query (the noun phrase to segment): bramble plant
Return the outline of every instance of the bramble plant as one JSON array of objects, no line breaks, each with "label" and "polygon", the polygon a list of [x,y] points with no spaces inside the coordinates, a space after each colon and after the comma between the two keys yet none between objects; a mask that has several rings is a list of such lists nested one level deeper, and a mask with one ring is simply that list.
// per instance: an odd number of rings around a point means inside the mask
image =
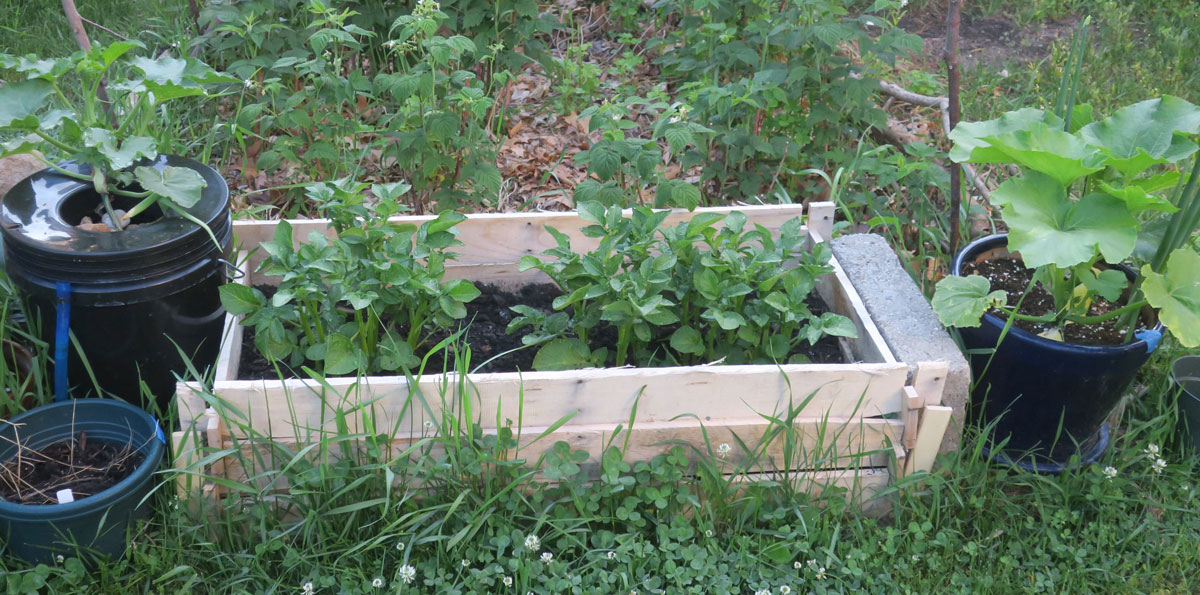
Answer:
[{"label": "bramble plant", "polygon": [[[1033,281],[1043,285],[1054,299],[1054,311],[1041,316],[1024,315],[1007,306],[1005,292],[991,291],[988,281],[980,276],[948,277],[939,282],[932,305],[945,325],[975,327],[990,307],[1012,318],[1056,325],[1099,323],[1120,318],[1119,325],[1132,327],[1138,312],[1147,305],[1160,309],[1159,318],[1185,347],[1200,346],[1200,256],[1186,243],[1200,222],[1200,199],[1197,188],[1200,160],[1187,176],[1174,165],[1197,153],[1196,133],[1200,132],[1200,108],[1170,95],[1127,106],[1106,119],[1092,122],[1090,105],[1075,106],[1067,120],[1038,109],[1022,109],[985,122],[960,124],[950,135],[955,144],[949,156],[957,162],[1017,164],[1023,174],[1005,182],[992,193],[992,200],[1003,207],[1003,219],[1010,229],[1007,246],[1035,271]],[[1134,255],[1146,260],[1123,305],[1105,314],[1087,315],[1096,295],[1116,303],[1131,285],[1122,272],[1109,267]],[[1174,201],[1162,196],[1163,190],[1175,188]],[[1140,242],[1150,249],[1134,252]]]},{"label": "bramble plant", "polygon": [[[219,73],[197,59],[164,57],[153,59],[132,54],[134,49],[146,49],[139,41],[123,41],[56,59],[0,54],[0,67],[22,74],[25,79],[0,86],[0,131],[20,134],[0,147],[0,157],[21,153],[33,153],[48,144],[62,158],[91,166],[91,174],[77,173],[61,167],[52,159],[41,157],[48,167],[66,176],[91,182],[102,201],[110,228],[122,231],[127,221],[155,205],[206,228],[205,224],[185,210],[199,202],[205,182],[197,171],[170,165],[160,169],[139,164],[159,157],[158,116],[168,102],[183,97],[206,97],[212,85],[239,81]],[[113,209],[110,194],[140,200],[122,215]]]},{"label": "bramble plant", "polygon": [[308,186],[308,196],[329,219],[336,236],[332,239],[315,230],[299,248],[294,248],[292,226],[280,220],[273,239],[260,245],[269,255],[262,267],[264,274],[281,277],[277,292],[270,299],[257,289],[235,284],[221,286],[222,302],[230,313],[245,316],[242,324],[255,328],[255,345],[266,359],[296,366],[306,360],[321,362],[325,374],[337,375],[409,369],[419,364],[417,352],[436,329],[447,329],[466,316],[465,305],[481,293],[472,283],[462,280],[443,281],[446,260],[455,257],[448,249],[459,244],[454,227],[466,217],[449,210],[420,225],[392,223],[387,218],[405,208],[398,200],[411,188],[403,182],[370,185],[371,203],[364,200],[368,184],[343,179]]},{"label": "bramble plant", "polygon": [[[832,313],[814,314],[805,303],[819,276],[832,272],[829,248],[821,243],[803,252],[799,218],[784,223],[777,239],[763,226],[746,229],[746,216],[738,211],[727,215],[701,213],[675,226],[661,227],[669,213],[636,206],[627,218],[618,206],[605,207],[595,201],[579,205],[580,217],[593,223],[582,230],[585,236],[600,239],[598,248],[582,255],[571,250],[569,237],[547,226],[559,245],[545,252],[548,261],[525,255],[518,264],[521,270],[537,269],[547,274],[564,293],[553,301],[555,310],[572,310],[570,321],[558,317],[561,312],[549,316],[533,315],[526,309],[513,309],[520,315],[508,328],[534,327],[535,332],[522,339],[527,344],[545,342],[534,359],[535,369],[560,369],[634,362],[655,365],[681,365],[722,360],[731,364],[805,361],[790,356],[805,340],[811,345],[825,335],[852,337],[858,334],[848,318]],[[588,342],[603,322],[617,329],[615,352],[610,358],[607,348],[591,349]],[[795,267],[786,264],[796,258]]]}]

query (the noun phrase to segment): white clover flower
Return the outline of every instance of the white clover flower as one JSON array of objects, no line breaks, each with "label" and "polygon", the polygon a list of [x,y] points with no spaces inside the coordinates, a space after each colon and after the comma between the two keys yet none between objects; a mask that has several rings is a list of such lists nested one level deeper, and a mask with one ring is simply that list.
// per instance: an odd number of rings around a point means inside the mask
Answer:
[{"label": "white clover flower", "polygon": [[403,541],[398,541],[395,547],[399,551],[404,551],[406,547],[406,543]]},{"label": "white clover flower", "polygon": [[817,566],[817,561],[814,559],[809,559],[806,563],[806,564],[809,568],[813,568]]},{"label": "white clover flower", "polygon": [[525,538],[524,543],[525,548],[532,551],[540,548],[540,540],[536,535],[530,534]]},{"label": "white clover flower", "polygon": [[816,574],[815,578],[818,580],[826,580],[826,569],[823,567],[819,567]]},{"label": "white clover flower", "polygon": [[755,591],[755,595],[771,595],[771,590],[769,589],[760,589]]},{"label": "white clover flower", "polygon": [[405,584],[411,584],[415,578],[416,574],[416,570],[412,565],[405,564],[398,569],[398,574]]},{"label": "white clover flower", "polygon": [[803,564],[798,560],[793,563],[793,568],[799,570],[803,568]]},{"label": "white clover flower", "polygon": [[709,529],[704,532],[705,536],[710,538],[713,537],[714,533],[711,529]]},{"label": "white clover flower", "polygon": [[1118,471],[1115,467],[1107,466],[1103,471],[1103,475],[1110,481],[1118,475]]},{"label": "white clover flower", "polygon": [[431,420],[425,420],[423,423],[424,428],[428,430],[430,430],[434,428],[434,422]]},{"label": "white clover flower", "polygon": [[1155,472],[1157,474],[1161,474],[1163,470],[1165,470],[1167,464],[1165,460],[1161,458],[1157,458],[1152,464],[1151,467]]},{"label": "white clover flower", "polygon": [[312,594],[314,591],[314,587],[312,581],[302,584],[302,592],[305,594]]},{"label": "white clover flower", "polygon": [[507,587],[511,587],[513,584],[513,577],[509,576],[504,576],[502,580],[503,584]]},{"label": "white clover flower", "polygon": [[465,568],[469,567],[471,562],[467,559],[463,559],[460,561],[460,565]]},{"label": "white clover flower", "polygon": [[553,554],[550,552],[542,552],[540,558],[543,563],[549,564],[553,559]]},{"label": "white clover flower", "polygon": [[791,587],[787,585],[783,585],[779,587],[779,593],[782,595],[789,595],[792,591]]},{"label": "white clover flower", "polygon": [[721,443],[717,449],[718,455],[723,458],[731,452],[732,448],[730,444],[726,443]]},{"label": "white clover flower", "polygon": [[915,562],[919,562],[920,558],[919,554],[913,554],[912,557],[912,561]]},{"label": "white clover flower", "polygon": [[384,587],[384,579],[381,577],[377,577],[372,580],[372,587],[377,589]]},{"label": "white clover flower", "polygon": [[1153,459],[1156,459],[1160,453],[1160,447],[1156,444],[1150,443],[1143,452]]},{"label": "white clover flower", "polygon": [[63,555],[62,554],[58,554],[55,558],[56,563],[60,564],[64,563],[65,559]]},{"label": "white clover flower", "polygon": [[615,560],[617,556],[616,552],[614,551],[608,551],[606,555],[607,559],[611,560]]}]

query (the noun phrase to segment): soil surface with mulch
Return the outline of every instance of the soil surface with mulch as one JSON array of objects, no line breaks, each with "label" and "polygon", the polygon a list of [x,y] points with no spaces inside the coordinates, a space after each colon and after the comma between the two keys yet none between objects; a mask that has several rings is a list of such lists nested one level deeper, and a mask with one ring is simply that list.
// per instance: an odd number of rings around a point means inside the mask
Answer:
[{"label": "soil surface with mulch", "polygon": [[144,454],[128,445],[86,439],[86,434],[82,432],[74,438],[52,444],[40,450],[22,449],[20,456],[12,459],[0,467],[0,498],[13,503],[27,505],[44,505],[59,504],[56,495],[59,490],[71,489],[75,500],[94,495],[115,485],[133,473],[144,460]]},{"label": "soil surface with mulch", "polygon": [[[531,331],[528,327],[510,334],[506,333],[507,326],[517,315],[510,310],[511,306],[524,304],[548,313],[554,312],[552,302],[562,292],[553,284],[527,285],[516,291],[507,291],[491,284],[475,284],[481,292],[480,296],[466,304],[467,314],[458,329],[465,328],[464,338],[471,351],[471,372],[500,372],[533,371],[532,365],[538,346],[522,347],[522,338]],[[239,380],[279,379],[275,365],[260,354],[254,344],[254,329],[245,326],[239,368]],[[826,335],[813,346],[803,342],[790,356],[803,355],[814,363],[845,363],[837,338]],[[590,336],[593,350],[605,347],[615,351],[617,334],[614,328],[602,324]],[[426,373],[438,373],[453,369],[454,362],[445,362],[439,354],[433,354],[426,366]],[[806,302],[810,309],[817,316],[830,310],[814,292]],[[293,369],[278,361],[280,370],[286,377],[308,377],[297,367]],[[449,336],[451,331],[438,331],[426,342],[427,348]],[[255,286],[269,297],[274,293],[275,287]],[[668,338],[675,328],[666,328],[663,336]],[[303,362],[307,367],[318,369],[314,362]],[[424,357],[425,352],[419,352],[418,356]]]},{"label": "soil surface with mulch", "polygon": [[[1017,258],[1005,257],[964,265],[963,275],[978,274],[991,281],[991,290],[1003,290],[1007,293],[1008,305],[1015,308],[1020,303],[1019,314],[1041,316],[1054,311],[1053,296],[1038,282],[1022,302],[1022,296],[1033,277],[1034,270],[1026,268]],[[1108,346],[1125,344],[1126,329],[1117,329],[1115,320],[1098,324],[1068,324],[1063,329],[1063,340],[1068,343],[1092,346]],[[1097,296],[1089,309],[1088,316],[1103,315],[1122,306],[1125,298],[1116,303]],[[1054,325],[1021,320],[1016,320],[1012,325],[1036,335],[1054,329]],[[993,309],[990,313],[1004,319],[1005,315]],[[1136,330],[1146,329],[1142,320]]]}]

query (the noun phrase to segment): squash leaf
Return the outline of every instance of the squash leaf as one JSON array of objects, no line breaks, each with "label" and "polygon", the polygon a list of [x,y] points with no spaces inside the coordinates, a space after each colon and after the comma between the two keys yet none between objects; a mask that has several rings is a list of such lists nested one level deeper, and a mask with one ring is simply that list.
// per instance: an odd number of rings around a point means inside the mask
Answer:
[{"label": "squash leaf", "polygon": [[1164,275],[1154,272],[1149,265],[1144,265],[1141,272],[1144,277],[1142,288],[1148,302],[1160,311],[1160,319],[1185,348],[1200,348],[1200,255],[1186,247],[1174,250],[1168,260]]}]

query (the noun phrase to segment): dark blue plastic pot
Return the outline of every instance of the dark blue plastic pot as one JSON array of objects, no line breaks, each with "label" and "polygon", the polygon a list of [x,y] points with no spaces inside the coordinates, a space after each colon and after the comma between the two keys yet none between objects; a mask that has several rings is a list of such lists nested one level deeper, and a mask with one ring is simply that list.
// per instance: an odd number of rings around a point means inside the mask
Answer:
[{"label": "dark blue plastic pot", "polygon": [[22,505],[0,499],[0,537],[8,553],[31,563],[51,563],[56,555],[74,556],[76,544],[85,551],[106,556],[120,556],[126,550],[126,531],[131,522],[149,515],[150,501],[143,502],[155,483],[153,474],[158,469],[165,452],[164,437],[155,419],[140,409],[124,401],[107,399],[76,399],[39,407],[19,415],[0,427],[0,462],[7,462],[16,455],[18,442],[25,447],[36,450],[86,431],[87,439],[132,446],[144,455],[144,460],[133,473],[107,490],[69,503],[46,505]]},{"label": "dark blue plastic pot", "polygon": [[[1001,343],[1000,337],[1006,321],[989,314],[984,316],[980,328],[959,328],[964,345],[968,351],[995,349],[994,353],[968,353],[974,381],[969,408],[969,415],[982,427],[995,423],[993,438],[997,445],[1007,440],[997,458],[1032,462],[1039,470],[1053,472],[1065,468],[1073,455],[1080,454],[1086,464],[1099,457],[1106,445],[1107,432],[1101,431],[1106,418],[1118,403],[1139,369],[1149,358],[1151,349],[1145,341],[1139,340],[1120,346],[1082,346],[1046,339],[1012,326]],[[965,264],[1008,255],[1006,235],[993,235],[971,243],[958,254],[953,263],[952,274],[961,276]]]}]

